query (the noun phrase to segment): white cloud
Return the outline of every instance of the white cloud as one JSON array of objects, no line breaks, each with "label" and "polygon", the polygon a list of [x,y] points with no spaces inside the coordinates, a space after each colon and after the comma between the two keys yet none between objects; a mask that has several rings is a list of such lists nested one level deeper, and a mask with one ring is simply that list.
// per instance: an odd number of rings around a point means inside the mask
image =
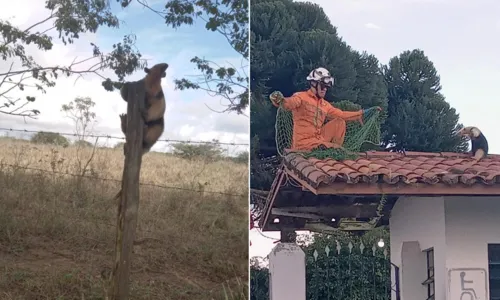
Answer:
[{"label": "white cloud", "polygon": [[369,29],[373,29],[377,30],[381,29],[380,26],[377,25],[372,23],[367,23],[366,22],[365,27]]},{"label": "white cloud", "polygon": [[[189,140],[205,140],[218,139],[222,142],[233,143],[248,143],[249,139],[248,128],[249,118],[226,113],[222,114],[213,112],[205,106],[205,103],[215,110],[221,110],[220,99],[210,96],[202,91],[183,91],[175,90],[173,79],[196,73],[188,59],[213,49],[187,48],[180,52],[168,51],[168,43],[164,43],[166,47],[158,51],[164,53],[142,53],[150,60],[149,65],[159,63],[159,57],[169,53],[175,53],[172,57],[168,57],[169,68],[162,84],[167,101],[166,126],[162,139]],[[98,123],[95,132],[115,136],[123,136],[119,126],[120,122],[118,115],[126,111],[126,104],[119,95],[118,91],[108,92],[102,87],[100,78],[94,75],[88,75],[75,82],[76,77],[58,79],[55,87],[47,89],[47,94],[42,94],[32,90],[23,93],[18,91],[8,94],[12,96],[36,95],[37,99],[30,107],[41,110],[41,115],[35,120],[28,119],[25,124],[22,118],[2,115],[0,127],[36,130],[47,130],[63,132],[72,132],[72,124],[60,111],[61,105],[70,101],[77,97],[90,97],[96,104],[95,108]],[[47,52],[42,52],[32,47],[27,47],[28,51],[40,65],[47,66],[69,64],[77,57],[82,58],[87,57],[91,54],[90,41],[101,41],[110,39],[101,35],[99,30],[96,34],[86,34],[74,44],[66,46],[59,42],[55,42],[53,49]],[[24,29],[41,19],[49,13],[43,8],[44,2],[36,0],[19,0],[14,7],[3,5],[0,14],[0,19],[10,18],[12,23]],[[139,29],[138,44],[139,51],[154,36],[159,42],[163,39],[173,41],[172,44],[180,45],[187,36],[180,31],[166,31],[166,25],[158,21],[159,29],[151,28]],[[145,75],[141,70],[125,79],[136,80]],[[160,142],[152,149],[158,151],[167,149],[168,144]],[[228,147],[232,152],[246,150],[248,146]],[[0,70],[4,70],[10,66],[10,62],[0,61]],[[123,12],[135,11],[133,15],[139,17],[133,6]],[[117,36],[116,41],[121,40],[122,36]],[[106,75],[114,76],[110,71]],[[154,34],[155,30],[161,34]],[[112,141],[113,144],[120,141]]]}]

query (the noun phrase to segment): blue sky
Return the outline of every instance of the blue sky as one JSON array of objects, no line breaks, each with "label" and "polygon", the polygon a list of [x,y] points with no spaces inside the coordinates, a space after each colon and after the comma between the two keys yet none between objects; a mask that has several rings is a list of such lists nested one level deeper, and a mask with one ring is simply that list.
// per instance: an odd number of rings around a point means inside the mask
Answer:
[{"label": "blue sky", "polygon": [[[500,88],[498,81],[500,77],[500,60],[498,56],[500,52],[500,0],[481,0],[475,1],[457,0],[337,0],[313,0],[312,2],[320,5],[347,44],[360,51],[365,50],[378,58],[380,63],[387,64],[390,58],[399,55],[402,51],[421,48],[434,64],[441,78],[442,92],[451,106],[456,109],[464,126],[478,126],[488,138],[490,153],[500,154],[500,140],[497,133],[500,123],[498,116]],[[273,247],[272,240],[264,237],[255,230],[249,235],[253,245],[250,249],[250,256],[266,256]],[[279,233],[264,232],[265,236],[279,239]]]},{"label": "blue sky", "polygon": [[[218,33],[206,30],[204,22],[200,19],[195,21],[194,25],[184,25],[175,29],[166,25],[161,17],[134,1],[129,7],[123,8],[116,2],[111,3],[112,9],[123,23],[118,30],[104,28],[102,31],[103,42],[108,37],[122,36],[131,33],[135,33],[141,46],[141,50],[166,59],[177,54],[190,49],[201,55],[206,55],[212,58],[219,58],[232,57],[238,54],[228,45],[225,37]],[[155,5],[151,5],[155,9],[161,10],[164,3],[158,1]]]},{"label": "blue sky", "polygon": [[[82,58],[90,56],[89,42],[93,42],[105,49],[110,49],[111,45],[121,41],[124,35],[134,33],[136,37],[136,46],[147,60],[149,66],[163,62],[168,63],[167,77],[163,79],[163,86],[167,101],[166,126],[162,139],[199,140],[209,141],[215,138],[223,142],[248,143],[248,117],[227,113],[221,114],[212,112],[206,105],[215,110],[223,109],[220,103],[226,103],[218,97],[212,97],[203,91],[180,91],[174,89],[173,80],[200,74],[193,64],[188,60],[195,56],[205,58],[226,66],[230,64],[240,67],[242,63],[248,64],[229,44],[221,34],[204,29],[205,23],[201,20],[195,20],[195,24],[174,29],[166,25],[161,17],[133,1],[130,6],[124,9],[115,1],[110,1],[112,8],[122,23],[119,29],[100,28],[96,34],[85,34],[73,45],[65,46],[57,42],[52,50],[44,53],[28,47],[35,59],[43,65],[52,65],[69,63],[76,57]],[[126,105],[116,92],[104,92],[98,77],[86,76],[84,80],[79,80],[75,85],[74,78],[58,80],[56,87],[48,89],[45,95],[39,94],[32,107],[41,110],[41,116],[36,120],[27,120],[27,124],[20,118],[1,118],[0,127],[71,132],[68,121],[60,112],[60,106],[78,96],[89,96],[97,103],[96,108],[98,122],[94,128],[96,132],[117,136],[123,136],[119,128],[118,114],[126,112]],[[43,8],[44,1],[30,0],[20,0],[16,6],[3,7],[0,15],[0,19],[7,19],[21,28],[25,28],[46,16],[49,12]],[[144,71],[137,71],[125,80],[137,80],[144,76]],[[247,149],[247,145],[239,147],[226,147],[231,154]],[[160,142],[152,149],[158,151],[168,150],[168,144]],[[151,6],[160,10],[165,1],[150,0]],[[11,63],[0,62],[0,68],[4,68]],[[248,72],[248,68],[239,69],[243,72]],[[110,71],[106,75],[113,75]]]}]

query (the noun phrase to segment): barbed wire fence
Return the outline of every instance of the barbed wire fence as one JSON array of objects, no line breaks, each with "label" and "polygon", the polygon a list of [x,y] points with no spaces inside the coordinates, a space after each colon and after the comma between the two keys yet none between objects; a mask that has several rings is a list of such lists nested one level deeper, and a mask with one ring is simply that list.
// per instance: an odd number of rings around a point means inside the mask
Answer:
[{"label": "barbed wire fence", "polygon": [[[112,216],[116,214],[117,202],[111,198],[120,188],[122,178],[112,174],[100,173],[81,175],[77,170],[53,169],[49,166],[36,164],[35,161],[24,161],[20,163],[6,159],[0,155],[0,175],[4,180],[6,174],[15,175],[0,185],[10,184],[12,188],[9,192],[14,195],[26,193],[34,195],[36,191],[23,192],[22,188],[27,186],[25,181],[18,187],[14,187],[17,181],[29,180],[38,176],[44,181],[53,183],[48,187],[39,186],[37,190],[51,195],[42,195],[40,200],[45,202],[47,197],[53,197],[54,204],[48,205],[34,204],[42,206],[36,210],[40,214],[47,214],[49,218],[57,213],[63,221],[64,227],[67,233],[61,235],[61,240],[74,240],[79,238],[87,241],[91,244],[88,251],[109,251],[110,240],[114,240],[111,234],[120,228]],[[155,210],[162,206],[162,210],[172,206],[176,207],[180,205],[173,202],[188,202],[193,199],[199,198],[204,203],[220,196],[220,201],[247,200],[250,194],[237,190],[211,190],[206,186],[198,188],[193,183],[193,188],[185,187],[180,182],[160,184],[141,180],[138,184],[141,188],[146,188],[141,194],[145,201],[142,215],[150,214],[156,217]],[[142,256],[152,255],[169,237],[169,230],[164,230],[169,222],[153,217],[141,217],[135,230],[137,234],[133,244],[140,245]],[[69,181],[64,177],[72,177],[86,179],[84,186],[93,190],[88,194],[84,191],[81,197],[74,192],[68,192],[66,187],[62,188],[53,187]],[[202,145],[249,146],[248,143],[182,140],[174,139],[160,139],[164,142]],[[8,132],[25,133],[33,135],[39,132],[54,133],[64,136],[80,137],[75,133],[9,128],[0,128],[0,132]],[[106,263],[92,266],[101,270],[102,280],[110,280],[113,268]],[[88,134],[84,137],[100,139],[115,139],[125,142],[125,137],[97,134]],[[13,199],[17,205],[6,203],[4,204],[22,207],[29,204],[17,204],[31,202],[28,198]],[[87,207],[71,209],[71,201],[81,201]],[[195,204],[182,204],[177,213],[182,213],[184,206],[188,207]],[[53,254],[68,254],[54,247]],[[65,191],[58,195],[50,193],[58,189]],[[175,193],[162,192],[155,189],[179,191]],[[72,228],[94,229],[86,232],[81,229]],[[20,138],[13,134],[11,138]],[[107,237],[107,240],[98,237],[101,236]],[[29,177],[22,178],[26,175],[34,175]],[[94,211],[94,207],[102,207]],[[17,151],[14,143],[13,150]],[[27,143],[30,138],[25,137]],[[97,235],[91,232],[100,232]],[[156,266],[148,266],[149,269]]]},{"label": "barbed wire fence", "polygon": [[[35,177],[38,173],[40,178],[45,178],[43,182],[52,182],[50,186],[42,187],[38,184],[38,190],[56,197],[53,204],[44,204],[48,196],[43,194],[39,200],[35,201],[36,210],[39,215],[47,215],[28,221],[27,216],[19,217],[28,223],[32,222],[38,224],[44,218],[56,215],[55,219],[64,220],[64,232],[57,238],[55,244],[60,245],[74,240],[75,246],[66,248],[46,247],[55,256],[63,255],[72,260],[77,254],[69,254],[67,250],[85,244],[81,249],[82,253],[94,253],[107,256],[98,262],[93,261],[88,263],[89,269],[96,269],[100,274],[102,280],[109,280],[113,265],[106,261],[111,260],[110,245],[114,239],[112,234],[118,227],[114,217],[116,213],[116,201],[112,200],[111,195],[117,192],[120,187],[121,180],[117,178],[75,174],[67,172],[54,171],[41,168],[3,163],[0,158],[0,178],[5,179],[6,171],[15,170],[10,172],[13,176],[1,185],[9,184],[13,187],[9,191],[3,190],[9,194],[13,191],[17,191],[21,194],[22,185],[16,188],[12,183],[24,180],[21,175],[29,174]],[[136,229],[136,237],[133,243],[141,253],[133,258],[143,261],[152,257],[156,259],[165,259],[156,256],[159,249],[169,241],[172,229],[165,229],[173,221],[167,221],[157,218],[158,214],[152,214],[161,207],[164,212],[175,202],[189,202],[199,197],[201,202],[211,201],[214,197],[222,196],[221,201],[247,199],[248,195],[218,191],[192,189],[183,187],[166,185],[141,181],[139,184],[143,190],[141,194],[145,201],[141,204],[142,209]],[[85,178],[86,185],[93,189],[90,193],[84,192],[84,198],[80,198],[75,194],[73,199],[67,196],[72,193],[53,194],[54,186],[65,184],[59,177],[72,177]],[[15,205],[8,201],[3,205],[24,207],[34,205],[16,203],[29,203],[32,199],[25,195],[20,201],[15,200]],[[152,263],[143,266],[135,265],[135,270],[157,270],[158,266]],[[70,199],[81,200],[84,206],[71,209]],[[0,250],[12,251],[17,244],[4,244],[4,250],[0,242]],[[173,194],[161,190],[172,190],[179,191]],[[179,207],[174,213],[180,213],[185,210]],[[210,194],[206,198],[196,194]],[[30,195],[36,195],[36,191],[32,191]],[[183,204],[187,207],[193,204]],[[187,197],[182,200],[178,197]],[[91,233],[96,231],[100,234]],[[32,214],[31,209],[28,215]],[[97,208],[95,212],[93,207]]]},{"label": "barbed wire fence", "polygon": [[[4,166],[14,169],[19,169],[35,171],[49,174],[64,175],[75,177],[93,179],[107,181],[112,181],[118,183],[122,183],[121,179],[100,177],[92,175],[83,175],[49,170],[22,166],[10,164],[5,163],[0,161],[0,170]],[[187,188],[172,186],[143,182],[139,182],[139,186],[147,186],[166,189],[184,191],[200,193],[214,194],[219,195],[225,196],[240,197],[247,197],[246,195],[240,194],[235,194],[217,191],[189,189]]]},{"label": "barbed wire fence", "polygon": [[[159,139],[151,152],[175,154],[176,148],[180,145],[189,145],[201,147],[209,145],[209,149],[177,149],[177,154],[187,151],[187,154],[196,154],[195,152],[204,150],[207,154],[213,150],[212,154],[217,154],[216,158],[224,157],[229,158],[240,158],[239,161],[247,154],[249,155],[250,147],[250,143],[236,142],[221,142],[216,139],[210,141],[194,140],[187,140],[168,138]],[[80,140],[99,148],[106,148],[110,149],[118,147],[126,141],[125,136],[120,136],[105,134],[88,133],[82,134],[45,130],[36,130],[5,127],[0,127],[0,132],[4,133],[3,137],[7,137],[29,141],[37,134],[41,133],[61,136],[67,138],[68,146],[72,143]],[[119,142],[112,144],[108,143],[111,140],[116,140]],[[11,137],[9,133],[15,133]],[[72,142],[71,138],[77,138]],[[29,134],[28,137],[22,135]],[[189,156],[182,156],[185,158]]]},{"label": "barbed wire fence", "polygon": [[[174,143],[197,144],[219,145],[232,146],[249,146],[249,143],[224,142],[214,141],[204,141],[190,140],[168,139],[159,139],[158,142]],[[0,127],[0,131],[7,132],[32,133],[38,133],[42,132],[46,133],[57,134],[64,136],[78,137],[78,134],[74,133],[52,131],[38,130],[40,131],[23,129],[8,128]],[[115,139],[124,141],[127,139],[123,136],[117,136],[101,134],[85,134],[85,137],[90,138],[96,138]]]},{"label": "barbed wire fence", "polygon": [[[113,270],[107,280],[115,283],[111,284],[114,300],[116,295],[127,294],[129,289],[130,259],[132,244],[135,240],[135,231],[142,232],[147,232],[155,234],[160,232],[144,230],[138,227],[137,214],[139,199],[143,197],[139,195],[139,188],[144,186],[181,191],[181,193],[168,193],[148,192],[149,213],[158,218],[157,212],[160,211],[160,206],[152,202],[165,200],[166,205],[162,209],[173,207],[180,207],[177,212],[181,215],[192,216],[187,208],[198,205],[202,202],[213,203],[212,198],[204,198],[204,194],[220,195],[221,202],[229,201],[233,202],[234,197],[248,199],[248,189],[240,194],[231,192],[240,192],[239,189],[227,189],[223,191],[208,190],[199,183],[201,189],[172,186],[146,182],[139,182],[139,177],[141,166],[140,142],[135,131],[120,136],[107,134],[60,132],[49,130],[40,130],[0,127],[0,132],[14,133],[9,137],[29,142],[36,134],[43,133],[57,135],[57,138],[64,141],[64,147],[72,145],[74,141],[83,141],[87,142],[91,139],[95,139],[95,143],[91,143],[92,153],[81,173],[79,168],[73,172],[53,168],[42,168],[46,165],[26,163],[12,157],[0,157],[0,175],[2,180],[1,185],[8,187],[9,203],[5,203],[6,207],[10,205],[19,211],[20,216],[14,216],[13,220],[19,217],[19,223],[28,221],[31,213],[35,213],[38,215],[33,217],[34,223],[38,223],[39,218],[45,218],[46,223],[55,224],[49,226],[62,226],[50,218],[57,214],[63,217],[65,233],[68,232],[69,223],[87,222],[94,226],[101,225],[116,229],[115,257]],[[86,169],[92,159],[97,148],[116,148],[120,143],[113,145],[102,145],[103,140],[116,140],[133,144],[128,146],[134,150],[125,155],[123,178],[114,178],[96,175],[105,175],[101,171],[85,173]],[[183,144],[206,145],[233,147],[244,147],[248,151],[249,143],[192,140],[185,140],[169,138],[161,138],[156,142],[171,144]],[[104,213],[102,208],[98,211],[93,211],[94,205],[101,205],[93,202],[88,208],[84,206],[97,198],[110,208],[118,207],[117,224],[105,216],[111,216],[111,213]],[[128,101],[129,105],[128,109],[130,117],[136,121],[128,120],[129,126],[139,128],[137,108],[131,110],[131,103],[140,101]],[[116,202],[117,196],[113,200],[109,196],[117,186],[121,184],[120,195],[120,201]],[[56,179],[65,176],[75,177],[81,179],[85,178],[89,180],[82,187],[79,180]],[[145,226],[154,225],[158,226],[149,228],[159,228],[161,221],[153,220],[149,216]],[[33,147],[29,145],[26,150],[35,153],[41,149],[48,149],[44,146]],[[18,144],[3,141],[15,152],[22,152],[16,148]],[[196,200],[197,194],[190,198],[190,193],[199,193],[204,199]],[[181,200],[193,200],[194,204],[178,204],[173,202],[191,202]],[[32,188],[28,186],[36,181],[39,186]],[[203,225],[206,220],[200,218],[201,222],[193,227]],[[227,151],[222,152],[218,157],[226,157]],[[73,204],[81,200],[82,207]],[[64,139],[60,137],[74,137],[75,139]],[[116,185],[104,183],[106,181],[114,182]],[[220,185],[218,189],[223,190],[225,185]],[[113,162],[112,166],[118,166],[118,162]],[[52,145],[41,142],[50,146],[63,146],[61,145]],[[26,210],[21,212],[21,208],[29,208]],[[198,210],[205,212],[211,209]],[[81,144],[75,144],[79,149]],[[167,181],[159,178],[160,182]],[[63,185],[64,181],[70,184]],[[175,181],[180,185],[184,183]],[[206,149],[200,146],[200,150]],[[39,196],[35,193],[41,192]],[[19,136],[29,134],[29,136]],[[102,166],[97,166],[97,170]],[[59,195],[57,191],[62,191]],[[69,208],[66,212],[65,207]],[[65,151],[70,153],[74,151]]]},{"label": "barbed wire fence", "polygon": [[[0,173],[4,171],[6,167],[10,169],[15,171],[20,170],[32,171],[49,175],[69,176],[73,177],[84,178],[92,180],[96,180],[112,182],[119,184],[121,183],[121,179],[100,177],[91,175],[84,175],[48,170],[44,169],[10,164],[0,161]],[[138,184],[142,187],[150,187],[163,189],[168,190],[173,190],[189,192],[196,193],[202,193],[232,197],[247,198],[248,196],[244,194],[230,193],[218,191],[205,190],[193,189],[181,187],[171,186],[145,182],[141,182]],[[92,220],[86,219],[81,219],[78,221],[87,222],[95,222],[107,226],[114,228],[116,227],[116,224],[110,223],[108,219],[97,219],[93,218]],[[142,229],[145,232],[152,233],[151,231]]]},{"label": "barbed wire fence", "polygon": [[[108,178],[91,175],[83,175],[57,171],[43,169],[17,165],[10,164],[0,161],[0,171],[4,166],[14,169],[19,169],[35,171],[50,174],[63,175],[82,178],[92,179],[106,181],[110,181],[118,183],[122,183],[122,179]],[[199,190],[180,187],[163,185],[152,183],[140,182],[139,185],[142,186],[147,186],[166,189],[203,193],[220,195],[238,197],[247,197],[247,195],[241,194],[236,194],[218,191],[203,190]]]},{"label": "barbed wire fence", "polygon": [[[113,182],[119,184],[123,180],[116,178],[111,178],[93,175],[85,175],[59,171],[27,166],[23,166],[18,164],[9,164],[0,159],[0,172],[6,167],[12,170],[20,170],[31,171],[53,175],[67,176]],[[146,186],[164,189],[190,192],[235,197],[247,198],[249,196],[244,194],[230,193],[219,191],[215,191],[204,189],[193,189],[182,187],[165,185],[147,182],[141,182],[138,184],[142,187]],[[183,144],[206,145],[242,146],[249,146],[249,143],[224,142],[214,141],[185,140],[174,139],[158,139],[160,141],[172,144],[176,143]],[[0,128],[0,132],[10,132],[35,134],[43,132],[44,133],[57,134],[61,136],[72,137],[79,137],[79,135],[75,133],[63,132],[44,130],[35,130],[1,127]],[[113,139],[123,141],[127,140],[124,136],[117,136],[101,134],[85,134],[85,138],[96,138]],[[105,223],[107,225],[115,227],[116,224]],[[15,135],[14,138],[18,138]]]}]

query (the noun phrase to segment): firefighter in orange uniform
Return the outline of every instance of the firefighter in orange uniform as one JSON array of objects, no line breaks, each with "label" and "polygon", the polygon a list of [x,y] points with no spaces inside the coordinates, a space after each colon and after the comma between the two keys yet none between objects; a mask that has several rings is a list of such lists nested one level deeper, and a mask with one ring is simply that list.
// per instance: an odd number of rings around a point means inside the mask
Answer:
[{"label": "firefighter in orange uniform", "polygon": [[[381,111],[381,107],[374,107],[367,109],[354,112],[347,111],[343,111],[334,107],[328,102],[324,98],[328,88],[333,86],[335,80],[325,68],[320,67],[311,71],[306,78],[310,85],[310,90],[295,93],[290,97],[285,98],[281,92],[277,91],[271,93],[270,99],[274,106],[279,107],[281,104],[283,108],[292,112],[293,116],[293,133],[292,150],[297,150],[310,151],[317,148],[340,148],[343,144],[346,132],[346,121],[357,121],[362,122],[363,115],[374,109]],[[323,125],[327,117],[330,121]]]}]

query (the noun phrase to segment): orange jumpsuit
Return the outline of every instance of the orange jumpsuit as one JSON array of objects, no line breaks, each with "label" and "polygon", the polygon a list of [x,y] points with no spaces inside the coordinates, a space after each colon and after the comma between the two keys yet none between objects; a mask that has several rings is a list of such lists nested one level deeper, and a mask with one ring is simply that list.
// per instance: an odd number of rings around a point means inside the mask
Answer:
[{"label": "orange jumpsuit", "polygon": [[[283,101],[283,108],[292,112],[293,116],[293,124],[292,150],[297,150],[310,151],[322,144],[328,148],[338,148],[343,145],[346,131],[346,121],[362,121],[363,110],[353,112],[347,111],[343,111],[334,107],[324,99],[320,99],[310,90],[307,91],[297,92],[290,97],[286,97]],[[323,126],[326,118],[332,119]]]}]

